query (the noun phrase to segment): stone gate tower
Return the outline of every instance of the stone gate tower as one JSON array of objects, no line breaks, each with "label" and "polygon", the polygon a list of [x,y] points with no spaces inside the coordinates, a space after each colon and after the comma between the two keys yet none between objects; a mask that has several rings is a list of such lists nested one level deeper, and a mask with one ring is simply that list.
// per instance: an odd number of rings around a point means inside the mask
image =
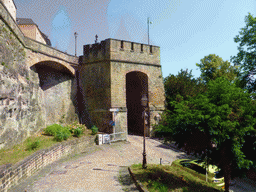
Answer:
[{"label": "stone gate tower", "polygon": [[[113,39],[106,39],[100,43],[96,43],[91,45],[84,45],[84,49],[83,56],[79,57],[78,81],[80,89],[80,94],[78,95],[81,121],[88,126],[92,125],[96,125],[100,131],[108,133],[118,132],[133,133],[138,135],[142,135],[144,130],[143,117],[143,109],[141,102],[142,97],[148,98],[149,116],[149,125],[146,129],[146,136],[152,135],[152,128],[159,118],[159,114],[164,110],[164,103],[165,99],[163,81],[160,62],[160,48],[156,46],[148,45]],[[115,127],[111,122],[115,115]]]}]

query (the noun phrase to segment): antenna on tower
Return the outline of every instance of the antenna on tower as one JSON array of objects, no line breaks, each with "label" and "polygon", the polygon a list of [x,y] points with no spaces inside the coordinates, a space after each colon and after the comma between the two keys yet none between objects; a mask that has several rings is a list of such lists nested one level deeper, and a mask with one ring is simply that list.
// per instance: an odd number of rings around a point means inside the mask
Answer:
[{"label": "antenna on tower", "polygon": [[96,38],[95,41],[95,43],[97,43],[98,37],[97,33],[95,37]]}]

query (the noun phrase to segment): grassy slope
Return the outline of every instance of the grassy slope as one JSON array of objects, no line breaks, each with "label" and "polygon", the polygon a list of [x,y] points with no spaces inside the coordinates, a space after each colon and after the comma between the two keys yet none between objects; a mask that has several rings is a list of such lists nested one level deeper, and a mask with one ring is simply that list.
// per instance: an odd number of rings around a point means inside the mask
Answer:
[{"label": "grassy slope", "polygon": [[[37,151],[41,149],[49,148],[50,147],[60,142],[54,140],[54,136],[49,136],[41,132],[26,139],[23,143],[16,145],[10,149],[0,149],[0,165],[6,164],[9,163],[14,164],[22,160],[31,155]],[[33,150],[29,150],[28,147],[30,144],[38,140],[40,141],[40,146],[37,148]],[[85,128],[83,133],[80,138],[85,137],[91,135],[91,130],[86,128]],[[77,139],[77,137],[71,136],[71,137],[67,139],[67,141],[70,140]],[[74,127],[76,126],[75,124]],[[77,125],[80,126],[82,125]]]},{"label": "grassy slope", "polygon": [[172,166],[166,165],[148,165],[148,169],[143,170],[141,164],[133,165],[131,168],[136,177],[144,186],[148,188],[149,191],[185,191],[194,192],[207,191],[211,192],[218,191],[225,191],[211,183],[207,183],[205,180],[205,176],[201,175],[201,178],[204,178],[204,181],[186,170],[186,168],[184,169],[175,162],[173,162]]}]

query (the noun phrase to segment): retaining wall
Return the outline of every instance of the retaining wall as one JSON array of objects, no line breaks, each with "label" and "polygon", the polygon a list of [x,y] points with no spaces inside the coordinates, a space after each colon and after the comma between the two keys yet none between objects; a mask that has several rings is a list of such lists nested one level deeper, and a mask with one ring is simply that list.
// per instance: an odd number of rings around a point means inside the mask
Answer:
[{"label": "retaining wall", "polygon": [[17,163],[14,165],[8,164],[0,166],[0,192],[6,192],[12,186],[16,185],[26,178],[32,176],[35,172],[52,163],[68,155],[83,152],[87,147],[95,145],[94,138],[95,140],[95,136],[90,136],[88,137],[84,137],[79,139],[75,139],[70,141],[65,141],[55,145],[50,148],[40,150],[33,154],[22,161]]}]

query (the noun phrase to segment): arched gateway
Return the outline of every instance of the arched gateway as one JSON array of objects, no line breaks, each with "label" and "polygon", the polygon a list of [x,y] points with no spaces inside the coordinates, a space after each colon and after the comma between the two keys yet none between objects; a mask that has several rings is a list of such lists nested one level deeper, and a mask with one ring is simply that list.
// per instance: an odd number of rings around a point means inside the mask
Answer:
[{"label": "arched gateway", "polygon": [[[145,106],[142,106],[142,101],[141,101],[143,96],[148,96],[148,79],[147,75],[141,72],[140,72],[134,71],[136,72],[130,72],[126,74],[126,97],[127,117],[128,133],[131,134],[143,135],[144,133],[143,115],[142,115],[145,110]],[[148,106],[148,101],[147,104]]]},{"label": "arched gateway", "polygon": [[[116,132],[134,133],[132,134],[142,135],[144,130],[144,123],[142,117],[143,108],[141,102],[143,95],[148,99],[149,121],[146,131],[147,136],[152,135],[153,125],[157,123],[157,119],[164,109],[164,99],[165,101],[163,81],[160,62],[160,47],[112,39],[107,39],[99,43],[84,46],[84,54],[79,59],[79,83],[83,97],[82,101],[79,105],[83,106],[81,113],[89,114],[89,118],[84,116],[87,125],[96,125],[102,132],[111,133]],[[115,127],[114,125],[112,121],[115,121]]]}]

